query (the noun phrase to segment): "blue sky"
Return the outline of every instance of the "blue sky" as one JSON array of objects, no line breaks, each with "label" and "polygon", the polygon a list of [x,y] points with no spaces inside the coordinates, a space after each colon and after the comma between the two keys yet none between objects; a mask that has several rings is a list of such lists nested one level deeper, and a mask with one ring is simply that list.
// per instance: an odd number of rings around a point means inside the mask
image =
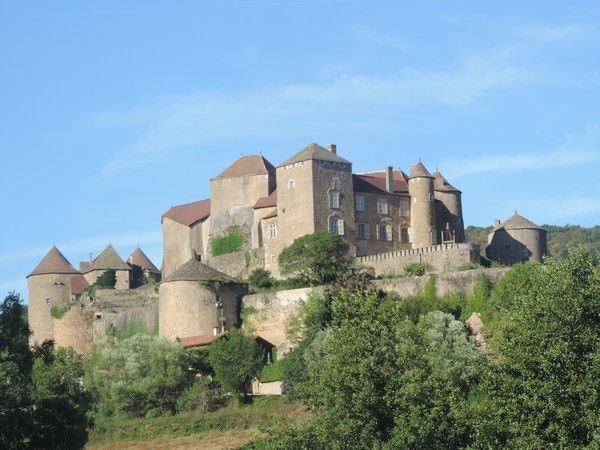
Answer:
[{"label": "blue sky", "polygon": [[0,147],[2,151],[4,189],[1,198],[0,291],[16,290],[26,296],[25,277],[55,243],[75,266],[112,243],[124,259],[138,243],[159,266],[161,259],[160,215],[171,206],[208,197],[208,180],[242,154],[262,153],[276,165],[311,142],[336,143],[340,154],[353,162],[355,172],[380,169],[390,164],[405,170],[419,158],[433,171],[436,167],[463,191],[465,224],[488,225],[494,218],[507,218],[515,209],[537,223],[594,225],[600,223],[600,9],[598,2],[516,2],[296,0],[227,0],[215,1],[0,2]]}]

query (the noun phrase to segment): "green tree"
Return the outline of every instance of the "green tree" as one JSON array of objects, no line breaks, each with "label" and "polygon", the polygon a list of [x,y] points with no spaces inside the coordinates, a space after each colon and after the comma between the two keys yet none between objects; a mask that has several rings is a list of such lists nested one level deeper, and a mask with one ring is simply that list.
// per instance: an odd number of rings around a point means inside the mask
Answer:
[{"label": "green tree", "polygon": [[99,288],[114,288],[116,283],[116,272],[112,269],[108,269],[101,275],[97,278],[93,285],[97,286]]},{"label": "green tree", "polygon": [[104,416],[129,416],[138,417],[146,415],[155,415],[175,411],[176,400],[189,384],[187,356],[179,344],[169,342],[162,338],[145,335],[136,335],[112,345],[94,346],[85,371],[85,385],[95,397],[97,404],[97,413]]},{"label": "green tree", "polygon": [[215,372],[215,379],[223,386],[224,390],[240,396],[240,402],[247,401],[247,386],[259,373],[261,368],[264,363],[264,352],[257,342],[251,337],[247,336],[237,329],[233,329],[228,332],[225,338],[216,341],[211,344],[209,350],[209,360],[211,365]]},{"label": "green tree", "polygon": [[543,269],[534,271],[533,277],[519,277],[528,280],[528,288],[515,290],[513,296],[504,288],[501,293],[513,307],[502,322],[496,348],[499,353],[498,362],[492,367],[481,388],[486,394],[474,406],[473,414],[476,430],[477,445],[501,448],[574,448],[589,444],[600,432],[600,268],[598,253],[593,255],[580,248],[571,250],[565,260],[546,259]]},{"label": "green tree", "polygon": [[350,246],[341,236],[327,231],[319,231],[298,238],[281,252],[278,258],[281,274],[295,276],[311,284],[315,285],[331,283],[343,274],[349,271],[353,263],[353,259],[350,254]]},{"label": "green tree", "polygon": [[271,275],[270,271],[266,270],[262,268],[257,268],[250,274],[249,279],[250,285],[258,289],[269,289],[274,285],[275,281]]}]

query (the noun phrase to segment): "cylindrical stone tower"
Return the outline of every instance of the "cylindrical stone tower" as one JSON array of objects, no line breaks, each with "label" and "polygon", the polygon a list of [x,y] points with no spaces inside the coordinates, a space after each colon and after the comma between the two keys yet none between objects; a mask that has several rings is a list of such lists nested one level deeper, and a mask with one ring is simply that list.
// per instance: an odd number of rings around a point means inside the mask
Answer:
[{"label": "cylindrical stone tower", "polygon": [[[222,328],[227,329],[237,324],[237,300],[234,290],[227,286],[221,286],[217,292],[213,287],[215,282],[221,282],[228,279],[226,275],[194,259],[191,259],[173,273],[164,279],[160,286],[159,295],[159,335],[169,340],[200,335],[213,334],[216,329],[219,333]],[[206,286],[202,286],[202,282],[206,282]]]},{"label": "cylindrical stone tower", "polygon": [[448,182],[439,171],[433,173],[434,181],[434,197],[442,203],[443,213],[436,216],[438,231],[446,230],[447,224],[454,235],[455,242],[464,242],[465,236],[462,209],[461,191],[457,189]]},{"label": "cylindrical stone tower", "polygon": [[408,187],[411,198],[411,224],[412,244],[413,248],[419,248],[428,247],[437,243],[437,238],[435,216],[435,206],[433,178],[423,164],[420,162],[411,166],[411,173],[408,182]]},{"label": "cylindrical stone tower", "polygon": [[29,323],[32,333],[30,340],[31,344],[37,343],[41,344],[45,340],[54,339],[54,324],[51,312],[53,306],[62,307],[68,305],[71,299],[71,276],[79,273],[54,245],[33,272],[28,275],[28,313]]}]

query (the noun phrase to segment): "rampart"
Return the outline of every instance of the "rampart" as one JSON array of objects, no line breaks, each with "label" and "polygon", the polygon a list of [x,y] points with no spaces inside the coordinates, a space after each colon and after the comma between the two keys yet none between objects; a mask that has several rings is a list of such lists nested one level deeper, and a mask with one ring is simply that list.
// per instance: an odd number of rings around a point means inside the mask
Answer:
[{"label": "rampart", "polygon": [[447,243],[429,247],[414,249],[399,250],[371,255],[362,256],[355,258],[358,264],[364,266],[373,267],[375,276],[398,275],[402,273],[405,266],[412,263],[425,263],[431,265],[436,272],[451,272],[455,271],[462,265],[468,263],[479,263],[480,259],[478,245],[470,243]]},{"label": "rampart", "polygon": [[264,248],[260,247],[255,249],[243,250],[227,254],[216,256],[210,256],[208,262],[211,267],[217,270],[237,279],[248,279],[251,272],[257,268],[263,268],[265,259],[264,252]]}]

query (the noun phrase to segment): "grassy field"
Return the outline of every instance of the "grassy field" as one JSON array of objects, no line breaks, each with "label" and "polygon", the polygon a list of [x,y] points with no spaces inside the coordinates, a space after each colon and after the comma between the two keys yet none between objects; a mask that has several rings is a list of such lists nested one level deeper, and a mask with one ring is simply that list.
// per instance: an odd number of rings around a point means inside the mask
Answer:
[{"label": "grassy field", "polygon": [[98,422],[91,431],[86,449],[191,449],[195,448],[212,449],[235,448],[263,436],[263,428],[282,425],[304,420],[310,414],[305,406],[299,403],[288,401],[286,397],[268,398],[256,398],[253,404],[241,406],[230,406],[210,413],[192,412],[155,418],[127,419],[114,419]]}]

